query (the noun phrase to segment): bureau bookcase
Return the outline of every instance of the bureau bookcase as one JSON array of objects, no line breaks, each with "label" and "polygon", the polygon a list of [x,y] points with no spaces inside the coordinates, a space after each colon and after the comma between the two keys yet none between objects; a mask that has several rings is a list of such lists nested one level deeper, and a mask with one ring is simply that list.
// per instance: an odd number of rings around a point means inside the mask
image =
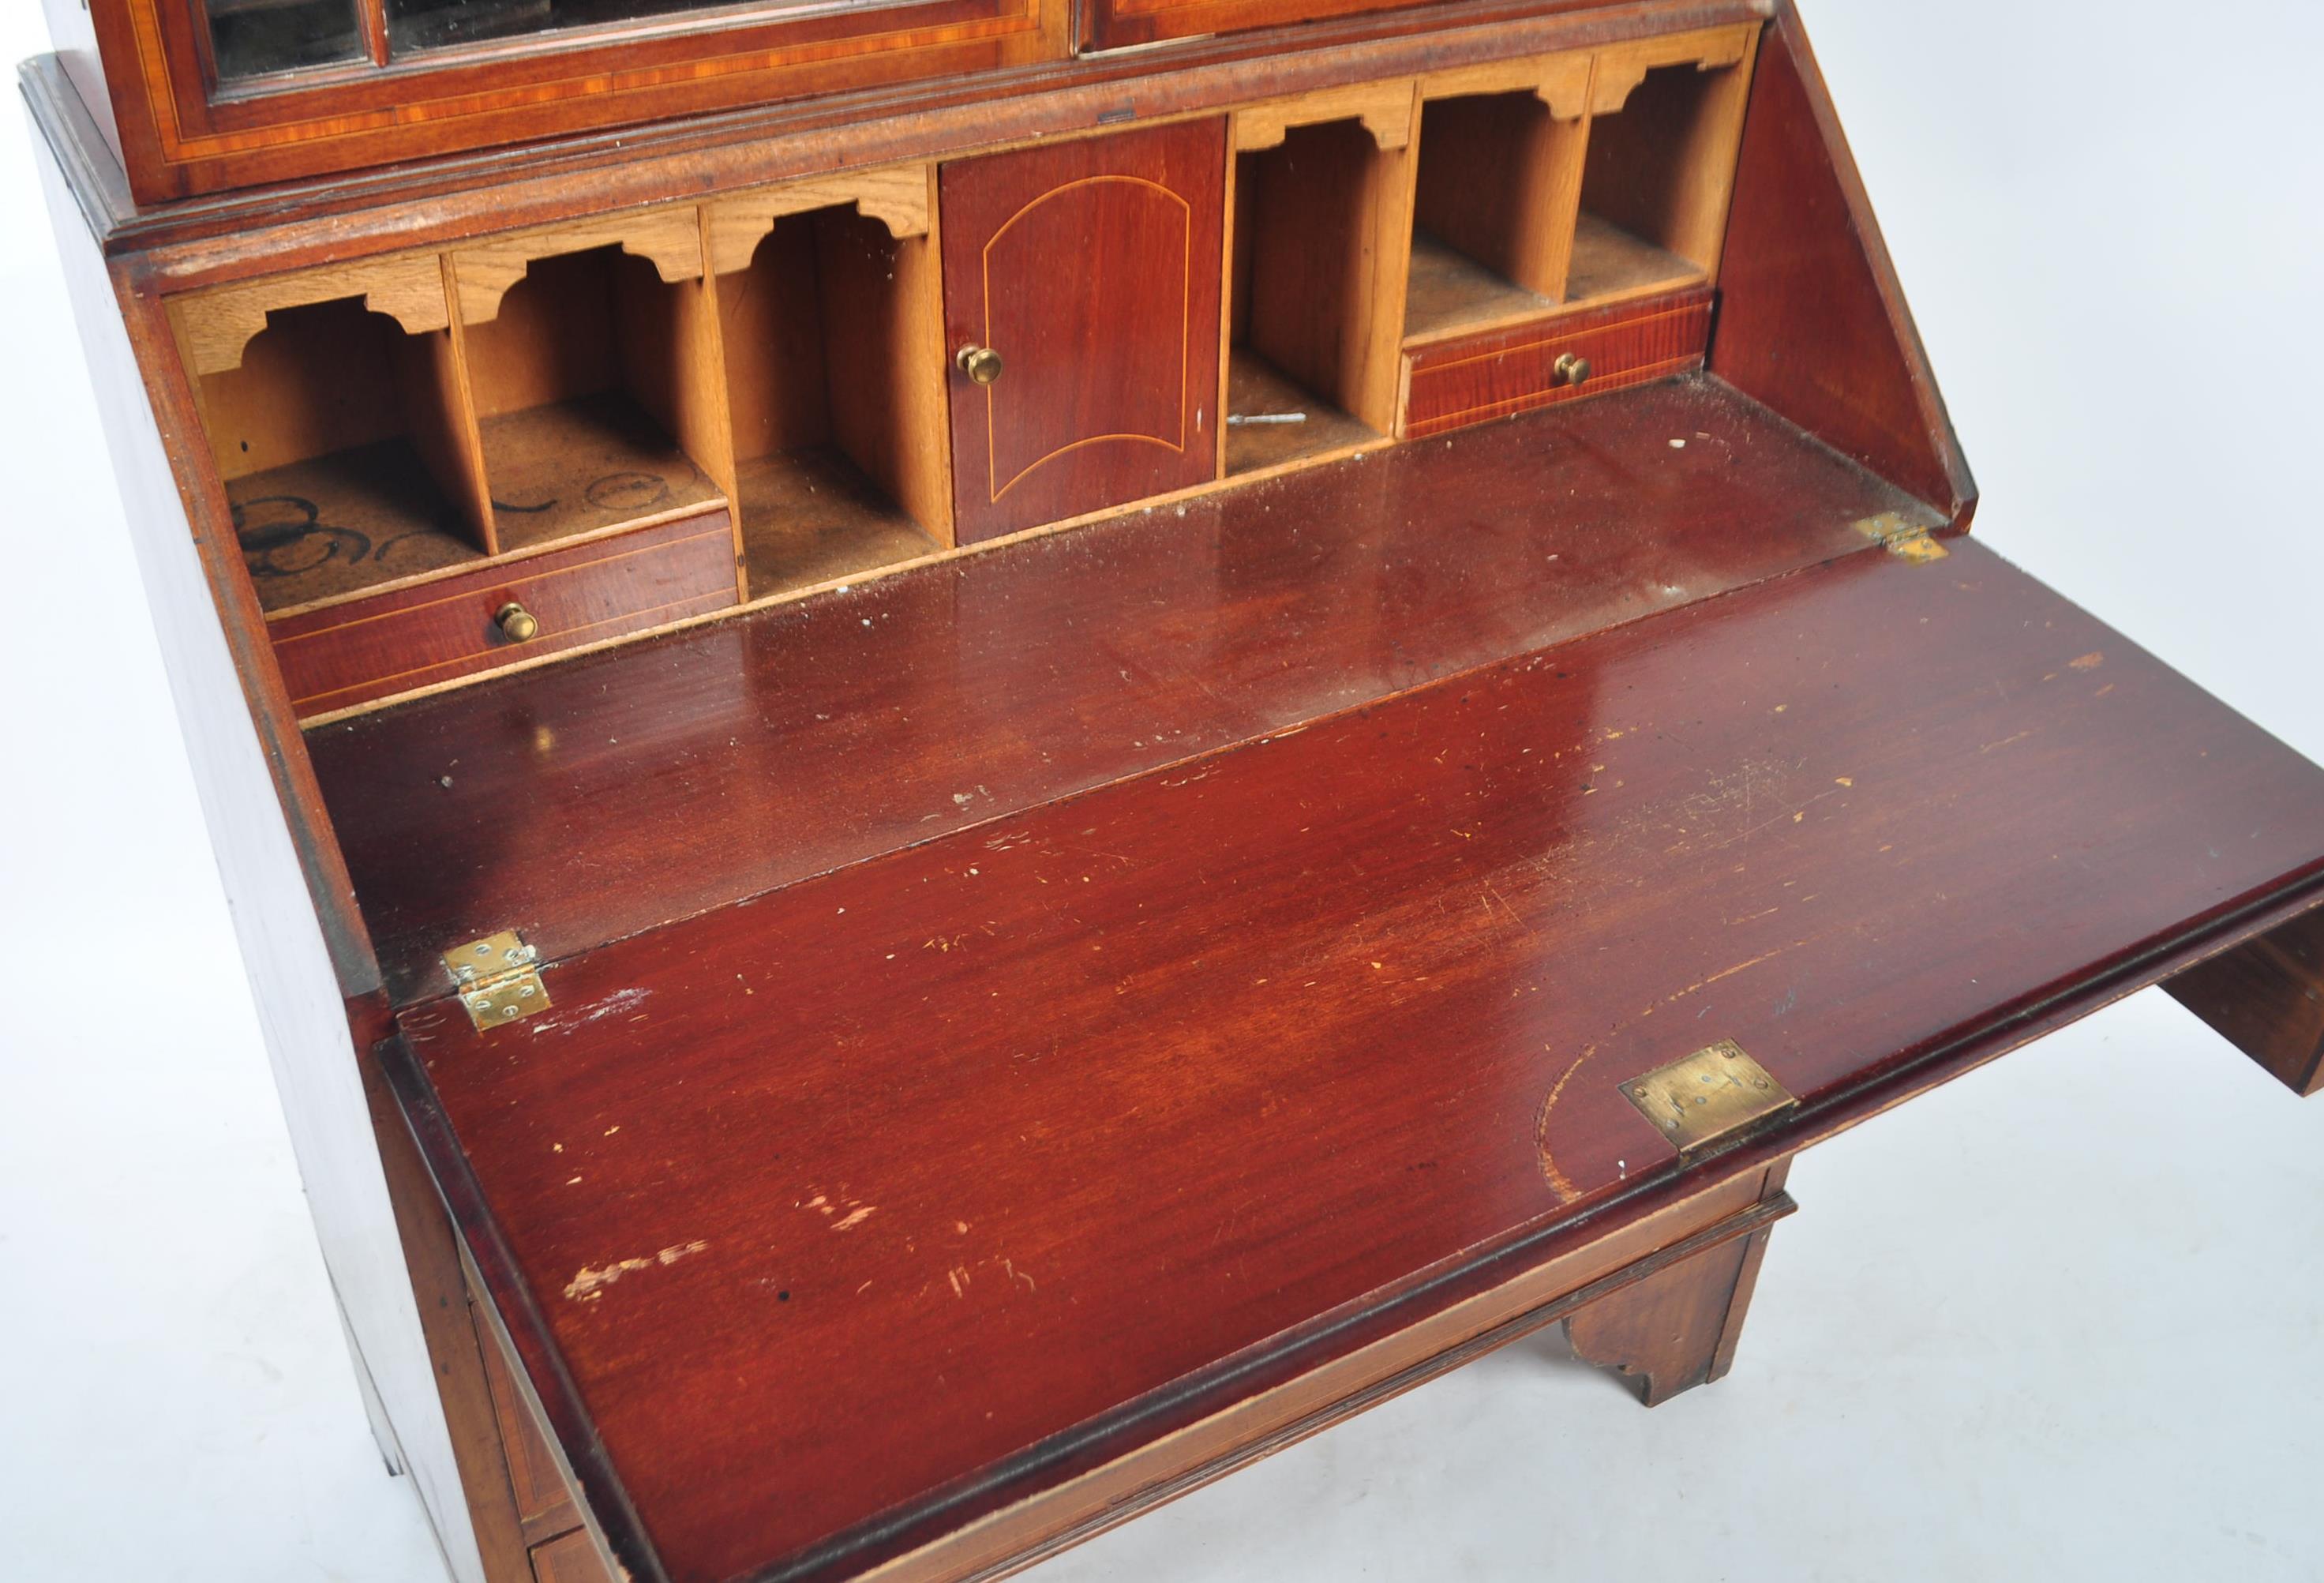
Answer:
[{"label": "bureau bookcase", "polygon": [[383,1447],[412,1475],[461,1583],[996,1578],[1551,1322],[1652,1403],[1726,1373],[1797,1151],[2142,986],[2160,982],[2296,1090],[2324,1084],[2324,774],[1969,538],[1976,495],[1794,12],[1757,0],[907,0],[882,5],[521,0],[62,0],[23,85],[154,610],[312,1204]]},{"label": "bureau bookcase", "polygon": [[903,164],[212,287],[168,299],[243,552],[298,714],[310,724],[555,655],[816,590],[1007,537],[1664,377],[1702,366],[1757,28],[1747,23],[1333,88],[963,158]]}]

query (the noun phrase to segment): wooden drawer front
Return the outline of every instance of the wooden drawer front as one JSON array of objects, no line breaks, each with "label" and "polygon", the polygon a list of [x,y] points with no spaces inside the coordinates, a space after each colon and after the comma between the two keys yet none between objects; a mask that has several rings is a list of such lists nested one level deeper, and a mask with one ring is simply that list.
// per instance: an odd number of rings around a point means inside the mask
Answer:
[{"label": "wooden drawer front", "polygon": [[[1408,389],[1401,435],[1416,438],[1645,383],[1702,366],[1708,347],[1713,292],[1706,286],[1548,323],[1501,329],[1428,346],[1407,354]],[[1556,366],[1568,354],[1592,365],[1588,381],[1579,388],[1564,382]]]},{"label": "wooden drawer front", "polygon": [[[288,616],[270,624],[270,635],[298,715],[309,717],[730,606],[737,602],[734,545],[728,510],[722,505],[700,513],[532,556]],[[521,604],[540,622],[539,634],[521,644],[504,639],[494,623],[495,614],[512,601]]]}]

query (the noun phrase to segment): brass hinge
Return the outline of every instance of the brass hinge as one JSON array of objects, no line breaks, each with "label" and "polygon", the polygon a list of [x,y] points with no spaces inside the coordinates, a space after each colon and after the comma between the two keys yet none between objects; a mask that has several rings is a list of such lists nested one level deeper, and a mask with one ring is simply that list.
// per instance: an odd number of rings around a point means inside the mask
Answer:
[{"label": "brass hinge", "polygon": [[536,965],[539,953],[512,931],[503,931],[442,954],[442,959],[475,1027],[483,1032],[549,1007],[550,1001]]},{"label": "brass hinge", "polygon": [[1910,523],[1900,513],[1891,511],[1859,520],[1851,524],[1858,533],[1884,546],[1891,554],[1917,565],[1946,558],[1950,552],[1932,536],[1928,529]]},{"label": "brass hinge", "polygon": [[1640,1113],[1677,1147],[1683,1158],[1795,1106],[1798,1101],[1733,1041],[1720,1041],[1682,1060],[1622,1083],[1622,1091]]}]

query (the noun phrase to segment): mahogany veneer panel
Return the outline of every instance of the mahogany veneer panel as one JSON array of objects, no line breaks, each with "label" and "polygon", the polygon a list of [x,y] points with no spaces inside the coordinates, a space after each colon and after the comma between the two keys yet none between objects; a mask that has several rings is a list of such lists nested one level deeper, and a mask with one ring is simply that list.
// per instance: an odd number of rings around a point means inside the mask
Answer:
[{"label": "mahogany veneer panel", "polygon": [[1067,23],[1050,0],[902,0],[899,4],[726,8],[700,16],[552,32],[477,49],[403,49],[392,71],[354,68],[256,78],[214,94],[198,8],[183,0],[93,0],[97,39],[106,61],[115,143],[132,189],[144,204],[230,188],[518,143],[580,129],[632,125],[917,78],[982,73],[1010,64],[1065,55]]},{"label": "mahogany veneer panel", "polygon": [[[294,708],[302,715],[318,715],[730,606],[737,601],[732,521],[722,504],[704,512],[593,539],[275,619],[268,629]],[[540,621],[539,635],[521,644],[505,641],[495,624],[496,613],[511,602],[520,603]]]},{"label": "mahogany veneer panel", "polygon": [[1620,1082],[1721,1036],[1739,1040],[1804,1106],[1765,1147],[1795,1147],[1904,1062],[2012,1042],[2051,1007],[2125,989],[2124,962],[2183,949],[2254,903],[2310,899],[2324,882],[2324,773],[1977,544],[1922,567],[1873,550],[865,862],[550,967],[551,1011],[489,1036],[447,1001],[404,1010],[403,1093],[450,1127],[432,1139],[504,1315],[546,1330],[560,1370],[605,1454],[592,1496],[680,1579],[820,1575],[1016,1497],[1353,1345],[1343,1321],[1401,1302],[1408,1324],[1489,1259],[1577,1210],[1672,1177],[1673,1151],[1618,1091]]},{"label": "mahogany veneer panel", "polygon": [[500,1432],[507,1477],[526,1545],[536,1546],[582,1527],[578,1507],[566,1484],[542,1430],[513,1378],[512,1363],[488,1317],[477,1311],[472,1317],[493,1415]]},{"label": "mahogany veneer panel", "polygon": [[2201,963],[2166,982],[2164,987],[2183,1004],[2294,1091],[2309,1097],[2324,1091],[2324,909],[2320,909]]},{"label": "mahogany veneer panel", "polygon": [[608,1573],[599,1559],[594,1543],[585,1531],[576,1530],[534,1548],[530,1558],[536,1583],[612,1583]]},{"label": "mahogany veneer panel", "polygon": [[1722,386],[1678,382],[1240,488],[952,563],[659,640],[616,661],[587,657],[314,731],[308,741],[392,993],[400,1000],[447,987],[438,954],[447,945],[513,926],[551,958],[858,858],[1572,635],[1864,547],[1851,522],[1914,504]]},{"label": "mahogany veneer panel", "polygon": [[1791,0],[1778,0],[1775,15],[1762,33],[1720,272],[1720,330],[1711,370],[1966,524],[1977,492],[1813,55]]},{"label": "mahogany veneer panel", "polygon": [[1226,121],[1213,117],[945,163],[939,171],[946,346],[992,347],[1005,361],[999,381],[979,387],[955,368],[949,379],[958,543],[967,544],[1214,479]]},{"label": "mahogany veneer panel", "polygon": [[[1681,294],[1430,344],[1408,353],[1408,396],[1403,428],[1406,438],[1417,438],[1530,410],[1612,392],[1701,368],[1709,338],[1713,295],[1708,287]],[[1585,384],[1566,384],[1557,371],[1558,361],[1568,355],[1588,360],[1592,370]]]},{"label": "mahogany veneer panel", "polygon": [[1162,41],[1313,21],[1352,14],[1437,4],[1443,0],[1092,0],[1078,12],[1081,47],[1085,50],[1109,50]]}]

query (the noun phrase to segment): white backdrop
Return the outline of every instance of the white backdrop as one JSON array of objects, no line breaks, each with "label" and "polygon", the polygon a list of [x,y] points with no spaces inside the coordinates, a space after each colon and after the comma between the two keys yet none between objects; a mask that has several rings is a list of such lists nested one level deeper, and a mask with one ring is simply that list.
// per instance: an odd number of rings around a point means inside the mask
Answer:
[{"label": "white backdrop", "polygon": [[[1804,1157],[1792,1180],[1803,1211],[1776,1232],[1734,1375],[1651,1413],[1541,1340],[1500,1354],[1047,1566],[1036,1577],[1067,1580],[2139,1578],[2318,1578],[2324,1564],[2324,1101],[2302,1106],[2156,993],[2148,993]],[[17,502],[0,522],[8,589],[0,643],[0,1575],[42,1579],[435,1580],[437,1564],[413,1496],[374,1453],[297,1181],[143,608],[17,117],[0,129],[0,295],[11,367],[0,385],[0,448]],[[2313,757],[2324,761],[2324,539],[2310,496],[2324,218],[2313,141],[2324,12],[2308,0],[2225,0],[2195,12],[2153,0],[1955,0],[1945,5],[1809,0],[1807,18],[1984,493],[1978,534]],[[44,48],[34,5],[0,14],[0,54]]]}]

